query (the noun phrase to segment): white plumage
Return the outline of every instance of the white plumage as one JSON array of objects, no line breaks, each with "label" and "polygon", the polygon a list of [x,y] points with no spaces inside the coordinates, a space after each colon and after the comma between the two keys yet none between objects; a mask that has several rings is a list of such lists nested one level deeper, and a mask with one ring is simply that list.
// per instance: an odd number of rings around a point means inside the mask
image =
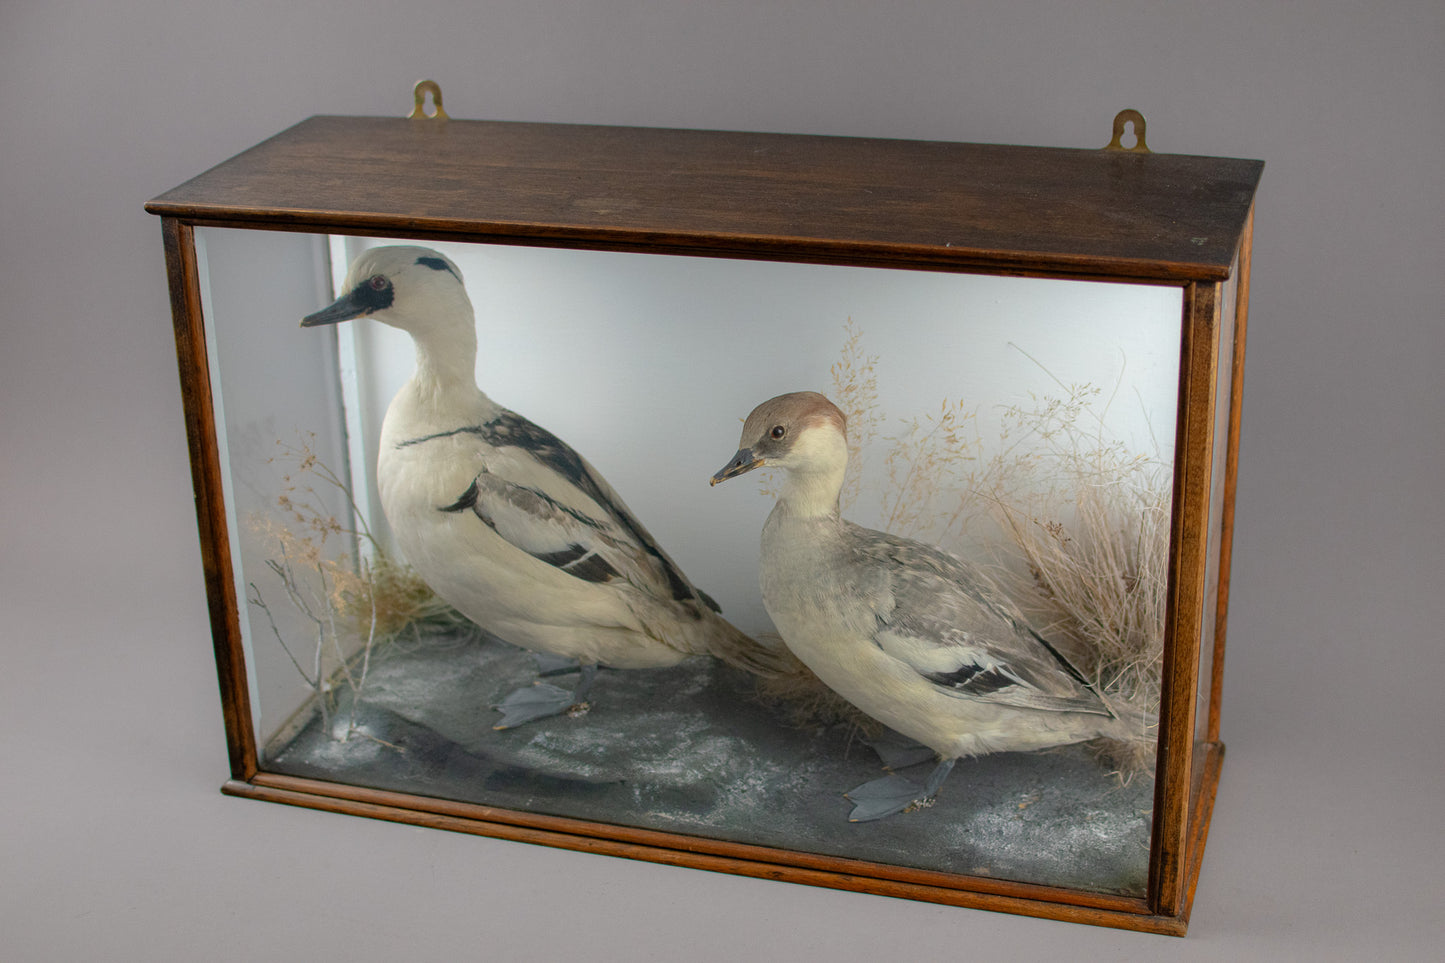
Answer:
[{"label": "white plumage", "polygon": [[474,373],[478,347],[473,310],[457,266],[435,250],[410,245],[369,249],[352,263],[337,302],[301,321],[306,327],[366,316],[410,333],[416,346],[416,371],[392,400],[382,426],[377,474],[382,507],[404,557],[440,597],[496,636],[529,649],[579,661],[583,676],[575,694],[542,685],[520,690],[503,703],[503,728],[581,705],[599,664],[623,669],[670,666],[691,655],[711,654],[756,672],[769,652],[717,615],[715,603],[691,584],[598,472],[556,436],[491,400],[477,386]]},{"label": "white plumage", "polygon": [[871,717],[935,751],[941,761],[923,788],[894,775],[849,792],[856,805],[852,820],[876,819],[931,800],[957,758],[999,751],[1039,749],[1124,733],[1113,712],[1064,657],[1025,624],[1021,615],[966,562],[933,546],[861,527],[839,517],[839,495],[848,461],[844,414],[820,393],[802,392],[779,396],[756,407],[745,422],[739,453],[712,478],[714,484],[764,465],[784,470],[784,487],[762,533],[760,578],[765,607],[788,647],[829,687]]}]

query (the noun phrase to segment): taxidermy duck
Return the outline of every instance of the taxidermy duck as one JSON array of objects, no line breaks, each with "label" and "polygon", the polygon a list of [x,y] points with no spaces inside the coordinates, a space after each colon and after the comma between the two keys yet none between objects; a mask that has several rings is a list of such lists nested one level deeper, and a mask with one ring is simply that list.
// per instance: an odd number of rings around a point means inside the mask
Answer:
[{"label": "taxidermy duck", "polygon": [[782,470],[785,484],[762,532],[760,578],[764,606],[789,649],[831,689],[869,716],[934,751],[939,760],[923,787],[893,774],[846,793],[855,805],[850,821],[867,821],[931,803],[957,759],[994,752],[1042,749],[1106,736],[1123,737],[1122,724],[1107,704],[1058,650],[1026,626],[1021,617],[970,564],[937,548],[891,534],[867,529],[839,517],[839,497],[847,463],[846,416],[822,394],[801,391],[776,397],[756,407],[744,423],[740,451],[710,479],[713,485],[763,466]]},{"label": "taxidermy duck", "polygon": [[573,692],[543,683],[519,689],[502,702],[499,729],[566,712],[581,714],[600,665],[624,669],[672,666],[690,656],[708,654],[758,674],[770,662],[771,652],[721,618],[712,599],[692,585],[596,469],[552,433],[493,401],[477,387],[474,374],[478,348],[473,309],[457,265],[434,249],[393,245],[367,250],[350,265],[340,298],[300,322],[307,328],[366,316],[411,334],[416,350],[416,372],[391,401],[382,426],[377,473],[381,504],[402,554],[438,596],[496,636],[533,651],[578,661],[580,681]]}]

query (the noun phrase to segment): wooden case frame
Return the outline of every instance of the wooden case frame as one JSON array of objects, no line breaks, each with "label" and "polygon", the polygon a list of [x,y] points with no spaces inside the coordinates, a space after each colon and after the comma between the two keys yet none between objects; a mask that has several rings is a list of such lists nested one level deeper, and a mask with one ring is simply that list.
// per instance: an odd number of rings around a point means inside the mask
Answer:
[{"label": "wooden case frame", "polygon": [[[207,589],[230,761],[229,794],[484,835],[765,878],[1176,935],[1185,933],[1223,758],[1219,722],[1254,199],[1262,162],[1113,150],[1092,151],[767,134],[488,122],[313,116],[146,204],[161,219]],[[199,226],[377,236],[1173,285],[1182,289],[1181,348],[1165,653],[1147,895],[1141,899],[907,868],[489,807],[265,772],[258,764],[231,560],[194,229]],[[1207,708],[1196,712],[1198,693],[1207,693]]]}]

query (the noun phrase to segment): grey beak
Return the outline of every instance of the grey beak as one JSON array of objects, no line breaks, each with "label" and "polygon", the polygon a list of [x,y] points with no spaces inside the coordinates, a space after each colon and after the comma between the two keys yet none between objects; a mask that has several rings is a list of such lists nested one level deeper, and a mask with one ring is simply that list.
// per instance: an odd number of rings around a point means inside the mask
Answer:
[{"label": "grey beak", "polygon": [[711,477],[709,484],[713,486],[728,479],[748,472],[764,464],[764,458],[754,456],[751,448],[745,448],[739,450],[730,462]]},{"label": "grey beak", "polygon": [[354,289],[341,297],[328,306],[303,318],[299,325],[303,327],[308,327],[334,324],[359,317],[371,310],[371,306],[364,303],[358,295],[358,291]]}]

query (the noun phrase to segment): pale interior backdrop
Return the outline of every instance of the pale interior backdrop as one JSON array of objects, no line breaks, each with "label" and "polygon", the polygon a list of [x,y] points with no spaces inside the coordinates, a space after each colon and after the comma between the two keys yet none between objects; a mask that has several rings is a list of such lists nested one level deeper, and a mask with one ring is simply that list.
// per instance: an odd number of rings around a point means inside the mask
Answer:
[{"label": "pale interior backdrop", "polygon": [[[1445,516],[1437,502],[1445,459],[1445,335],[1439,292],[1445,218],[1445,7],[1436,0],[1312,3],[958,2],[562,0],[163,3],[9,0],[0,7],[0,635],[0,952],[4,960],[528,960],[1233,959],[1436,959],[1442,940],[1442,710]],[[453,117],[763,130],[1086,147],[1102,146],[1118,108],[1143,110],[1154,150],[1266,159],[1259,196],[1223,731],[1229,750],[1189,938],[1182,941],[650,865],[222,798],[225,755],[207,625],[158,223],[141,209],[147,199],[310,114],[404,114],[420,77],[438,79]],[[747,413],[727,398],[725,422]],[[258,277],[258,298],[282,296]]]}]

